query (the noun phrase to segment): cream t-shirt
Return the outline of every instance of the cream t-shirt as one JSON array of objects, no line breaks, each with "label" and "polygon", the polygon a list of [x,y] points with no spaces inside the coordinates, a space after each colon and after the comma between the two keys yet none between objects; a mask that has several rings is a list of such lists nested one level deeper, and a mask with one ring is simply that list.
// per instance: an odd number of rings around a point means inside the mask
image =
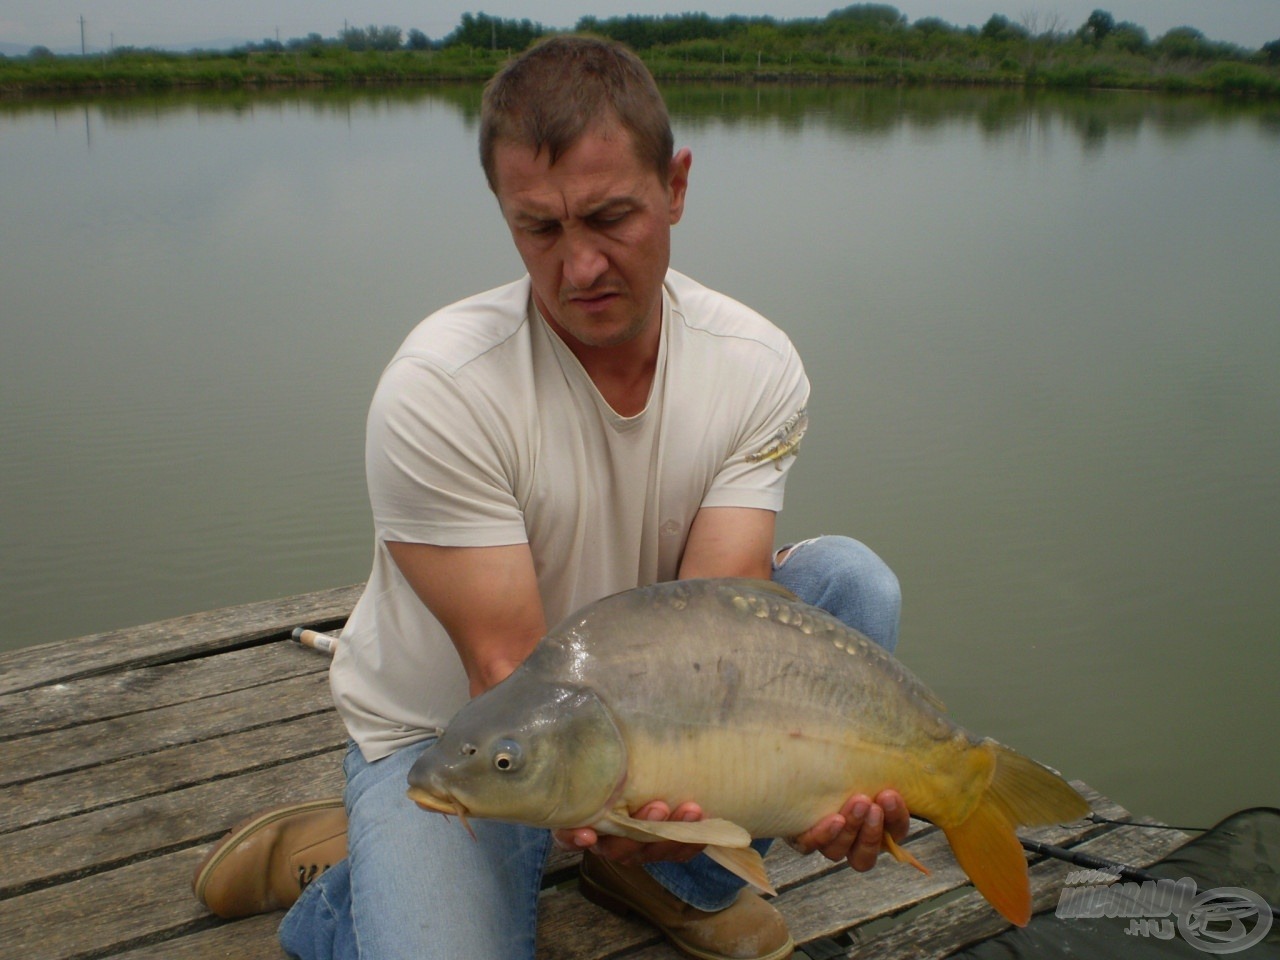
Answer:
[{"label": "cream t-shirt", "polygon": [[791,429],[807,403],[809,387],[799,357],[785,335],[756,312],[671,270],[665,281],[660,354],[647,406],[634,417],[621,417],[609,407],[579,363],[533,307],[529,277],[456,303],[428,317],[411,333],[381,376],[368,419],[366,465],[377,540],[371,578],[344,631],[329,677],[339,711],[366,758],[372,761],[439,731],[468,698],[468,681],[448,635],[408,586],[385,547],[388,540],[477,547],[529,542],[547,622],[553,626],[578,607],[620,590],[674,578],[694,516],[702,506],[733,506],[780,510],[790,457],[763,459]]}]

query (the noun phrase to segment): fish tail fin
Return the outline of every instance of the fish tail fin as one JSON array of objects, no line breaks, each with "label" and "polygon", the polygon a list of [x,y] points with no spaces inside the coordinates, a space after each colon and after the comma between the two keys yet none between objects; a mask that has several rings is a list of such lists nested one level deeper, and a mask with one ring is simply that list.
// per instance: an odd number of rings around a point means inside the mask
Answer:
[{"label": "fish tail fin", "polygon": [[1015,831],[1016,826],[1032,826],[1071,821],[1083,817],[1089,810],[1088,803],[1059,774],[994,741],[985,741],[994,753],[995,765],[991,780],[975,807],[963,822],[943,828],[957,860],[977,888],[1000,914],[1017,926],[1025,926],[1031,916],[1031,898],[1026,859]]}]

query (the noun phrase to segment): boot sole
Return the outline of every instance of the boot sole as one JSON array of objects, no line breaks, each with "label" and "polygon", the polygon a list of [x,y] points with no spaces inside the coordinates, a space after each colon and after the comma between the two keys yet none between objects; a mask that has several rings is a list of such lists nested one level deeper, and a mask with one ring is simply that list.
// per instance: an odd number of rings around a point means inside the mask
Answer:
[{"label": "boot sole", "polygon": [[192,889],[197,900],[204,904],[204,893],[209,877],[231,851],[246,837],[279,820],[296,814],[343,807],[342,798],[318,800],[278,806],[262,811],[239,822],[209,851],[197,867],[192,879]]}]

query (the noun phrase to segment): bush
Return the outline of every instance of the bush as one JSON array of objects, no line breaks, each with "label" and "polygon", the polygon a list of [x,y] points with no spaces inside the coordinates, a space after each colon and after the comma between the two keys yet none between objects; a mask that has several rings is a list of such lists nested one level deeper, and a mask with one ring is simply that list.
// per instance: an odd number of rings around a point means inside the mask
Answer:
[{"label": "bush", "polygon": [[1198,85],[1215,92],[1236,95],[1275,95],[1280,92],[1280,78],[1252,66],[1236,63],[1218,63],[1203,71],[1198,78]]}]

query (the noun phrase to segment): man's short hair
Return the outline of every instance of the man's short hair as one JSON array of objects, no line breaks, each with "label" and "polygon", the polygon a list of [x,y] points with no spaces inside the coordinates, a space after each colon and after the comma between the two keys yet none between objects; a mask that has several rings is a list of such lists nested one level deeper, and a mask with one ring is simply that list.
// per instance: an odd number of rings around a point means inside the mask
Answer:
[{"label": "man's short hair", "polygon": [[602,122],[616,121],[630,134],[637,156],[665,182],[675,146],[666,106],[650,72],[635,54],[619,43],[589,36],[554,36],[533,46],[505,65],[486,85],[482,102],[480,133],[481,160],[490,188],[496,192],[495,147],[501,141],[532,147],[536,155],[546,148],[551,165],[589,130]]}]

